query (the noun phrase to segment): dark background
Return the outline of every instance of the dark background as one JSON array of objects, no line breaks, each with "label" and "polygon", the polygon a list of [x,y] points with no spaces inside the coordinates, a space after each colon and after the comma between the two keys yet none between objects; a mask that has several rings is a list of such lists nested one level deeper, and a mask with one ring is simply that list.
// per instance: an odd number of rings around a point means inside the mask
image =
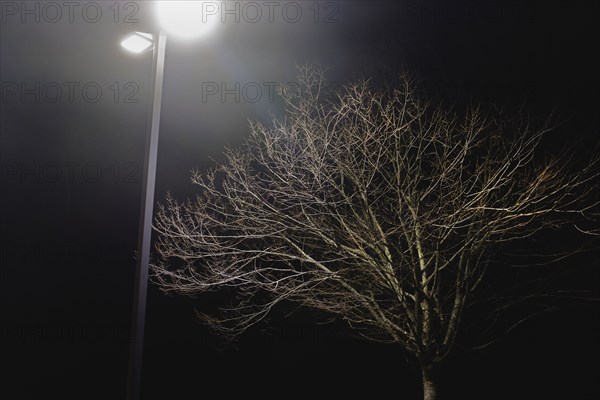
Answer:
[{"label": "dark background", "polygon": [[[0,37],[1,110],[0,115],[0,352],[0,395],[7,399],[119,399],[125,394],[129,335],[144,144],[150,100],[151,55],[132,56],[121,49],[118,42],[130,31],[156,31],[151,2],[117,2],[116,22],[114,1],[80,2],[70,22],[64,6],[61,19],[45,2],[1,2]],[[209,37],[194,42],[168,41],[156,197],[160,202],[169,190],[179,199],[194,195],[189,170],[206,167],[228,145],[237,145],[248,133],[247,120],[267,121],[282,108],[267,90],[273,82],[291,82],[296,74],[295,65],[316,61],[331,68],[329,77],[335,85],[368,75],[381,84],[402,67],[421,78],[426,89],[446,99],[460,98],[510,109],[524,108],[535,121],[543,121],[552,111],[562,124],[544,142],[550,151],[566,143],[580,143],[575,159],[584,159],[599,144],[598,14],[598,2],[467,1],[346,1],[316,3],[320,13],[315,19],[315,2],[297,2],[303,13],[297,24],[285,19],[280,2],[271,23],[265,14],[258,22],[228,20]],[[218,350],[219,341],[194,320],[192,300],[165,296],[152,286],[149,293],[143,380],[145,399],[274,398],[404,399],[420,397],[420,376],[398,348],[352,339],[338,326],[315,326],[308,314],[273,316],[269,332],[254,328],[233,348]],[[441,373],[442,398],[582,399],[598,397],[598,303],[565,300],[555,312],[538,317],[486,350],[470,353],[459,346]],[[579,270],[559,284],[597,292],[598,251],[562,262]],[[208,95],[204,90],[209,83],[236,89],[239,95]],[[123,22],[131,11],[137,22]],[[33,13],[19,14],[24,6]],[[103,14],[93,23],[98,8]]]}]

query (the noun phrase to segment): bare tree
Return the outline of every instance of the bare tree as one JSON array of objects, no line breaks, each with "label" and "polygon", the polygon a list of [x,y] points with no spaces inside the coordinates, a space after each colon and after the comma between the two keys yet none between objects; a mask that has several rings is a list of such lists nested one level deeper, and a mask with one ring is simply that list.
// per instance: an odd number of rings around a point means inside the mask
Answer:
[{"label": "bare tree", "polygon": [[251,123],[251,135],[242,148],[226,150],[225,160],[207,175],[195,171],[193,181],[201,190],[196,200],[181,203],[170,197],[160,208],[156,220],[158,258],[153,265],[154,279],[164,291],[192,295],[229,287],[237,301],[215,313],[200,316],[222,334],[237,335],[261,319],[279,302],[290,301],[341,318],[366,339],[399,344],[421,364],[425,400],[436,398],[436,383],[431,372],[453,347],[464,309],[477,294],[478,287],[486,276],[486,255],[496,243],[525,238],[542,230],[573,223],[577,217],[585,217],[598,202],[593,185],[593,163],[574,172],[559,158],[536,161],[536,149],[546,129],[532,130],[525,123],[509,124],[474,107],[461,114],[417,95],[415,81],[405,77],[402,87],[383,92],[371,90],[367,81],[350,85],[326,97],[321,90],[325,82],[322,70],[308,67],[300,70],[300,92],[285,88],[283,95],[287,109],[285,119],[275,119],[273,128]]}]

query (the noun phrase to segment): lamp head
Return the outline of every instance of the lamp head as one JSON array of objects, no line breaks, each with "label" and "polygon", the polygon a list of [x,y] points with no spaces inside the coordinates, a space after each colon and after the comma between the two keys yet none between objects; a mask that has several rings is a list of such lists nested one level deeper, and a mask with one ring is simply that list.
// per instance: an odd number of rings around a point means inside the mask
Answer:
[{"label": "lamp head", "polygon": [[152,49],[154,44],[154,39],[152,34],[141,32],[132,32],[121,42],[121,46],[127,50],[134,53],[142,53]]}]

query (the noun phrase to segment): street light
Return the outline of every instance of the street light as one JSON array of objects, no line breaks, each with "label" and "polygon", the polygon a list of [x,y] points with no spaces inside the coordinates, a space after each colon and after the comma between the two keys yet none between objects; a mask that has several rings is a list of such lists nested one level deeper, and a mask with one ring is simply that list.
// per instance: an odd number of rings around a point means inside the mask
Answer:
[{"label": "street light", "polygon": [[128,383],[128,399],[135,400],[140,399],[141,383],[141,373],[145,320],[151,235],[157,156],[164,67],[166,40],[166,36],[162,31],[157,35],[153,35],[135,32],[123,40],[120,44],[126,49],[135,53],[141,53],[153,49],[153,100],[149,128],[147,133],[145,153],[141,207],[139,225],[138,248],[134,287],[131,348]]},{"label": "street light", "polygon": [[122,40],[121,46],[131,52],[138,54],[153,50],[153,102],[146,142],[142,195],[139,226],[138,249],[134,288],[132,327],[132,337],[128,383],[128,399],[137,400],[141,397],[141,375],[148,279],[151,237],[158,143],[166,45],[166,31],[176,37],[190,39],[199,37],[208,33],[217,21],[213,2],[197,1],[161,1],[156,4],[157,17],[162,30],[157,34],[133,32]]}]

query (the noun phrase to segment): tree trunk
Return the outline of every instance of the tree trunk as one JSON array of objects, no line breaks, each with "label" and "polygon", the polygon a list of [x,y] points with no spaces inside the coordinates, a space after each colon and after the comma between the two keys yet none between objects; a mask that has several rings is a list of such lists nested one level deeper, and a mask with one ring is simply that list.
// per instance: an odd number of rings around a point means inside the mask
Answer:
[{"label": "tree trunk", "polygon": [[422,373],[423,391],[423,400],[436,400],[437,396],[437,389],[435,379],[434,380],[433,367],[430,365],[422,365],[421,369]]}]

